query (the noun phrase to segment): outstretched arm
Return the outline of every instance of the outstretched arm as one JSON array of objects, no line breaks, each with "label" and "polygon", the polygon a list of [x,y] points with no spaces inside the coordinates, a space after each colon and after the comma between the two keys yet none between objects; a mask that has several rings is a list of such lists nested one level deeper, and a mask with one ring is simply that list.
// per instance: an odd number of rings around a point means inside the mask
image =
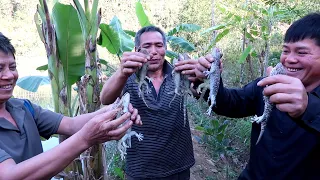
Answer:
[{"label": "outstretched arm", "polygon": [[117,140],[121,138],[125,133],[127,129],[131,127],[132,123],[131,120],[123,126],[119,127],[119,125],[126,121],[130,117],[130,113],[125,114],[119,118],[115,120],[112,119],[117,115],[118,109],[116,109],[96,116],[90,121],[78,132],[54,148],[18,164],[15,163],[13,159],[8,159],[0,163],[0,179],[3,180],[42,179],[49,179],[61,171],[75,158],[82,152],[91,146],[95,144],[100,143],[111,140]]},{"label": "outstretched arm", "polygon": [[[74,117],[63,117],[60,124],[58,129],[57,134],[61,134],[70,136],[74,134],[80,130],[83,126],[95,116],[112,110],[113,106],[113,104],[102,107],[101,109],[100,109],[94,112],[81,115]],[[134,124],[140,125],[142,124],[140,116],[137,109],[133,108],[133,107],[130,103],[129,108],[129,112],[131,113],[130,120],[133,121]]]}]

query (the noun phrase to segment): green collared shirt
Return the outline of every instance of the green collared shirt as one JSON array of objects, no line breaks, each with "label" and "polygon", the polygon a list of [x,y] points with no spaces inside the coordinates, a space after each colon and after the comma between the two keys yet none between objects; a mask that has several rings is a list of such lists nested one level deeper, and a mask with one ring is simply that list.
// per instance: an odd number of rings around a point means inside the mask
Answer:
[{"label": "green collared shirt", "polygon": [[62,119],[63,115],[55,113],[49,110],[44,109],[34,104],[30,104],[34,112],[34,116],[31,112],[24,104],[24,100],[22,99],[10,98],[6,103],[6,108],[12,117],[15,121],[17,125],[17,128],[11,123],[3,117],[0,117],[0,162],[12,158],[17,164],[23,161],[33,157],[43,152],[40,136],[41,136],[47,139],[53,134],[57,132],[59,126]]}]

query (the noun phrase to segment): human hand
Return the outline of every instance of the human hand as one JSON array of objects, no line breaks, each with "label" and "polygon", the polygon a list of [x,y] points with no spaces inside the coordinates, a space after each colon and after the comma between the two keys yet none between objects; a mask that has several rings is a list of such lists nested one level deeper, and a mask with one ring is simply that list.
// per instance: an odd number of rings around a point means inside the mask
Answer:
[{"label": "human hand", "polygon": [[187,60],[179,61],[173,65],[175,66],[174,70],[177,71],[182,71],[180,72],[184,75],[189,75],[188,79],[193,82],[197,80],[195,72],[197,64],[198,64],[198,61],[193,59],[189,59]]},{"label": "human hand", "polygon": [[142,125],[142,123],[140,115],[139,116],[138,111],[135,107],[134,109],[131,103],[129,105],[129,111],[131,114],[130,118],[133,123],[137,125]]},{"label": "human hand", "polygon": [[[89,146],[87,147],[89,147],[95,144],[101,143],[112,140],[118,140],[122,138],[128,129],[132,126],[133,122],[131,121],[126,122],[128,123],[124,123],[126,120],[130,118],[131,114],[129,112],[124,114],[118,118],[114,120],[120,108],[118,108],[99,114],[94,117],[84,125],[82,129],[77,133],[81,140]],[[118,126],[122,124],[124,124],[120,127]]]},{"label": "human hand", "polygon": [[[209,54],[207,55],[203,57],[203,56],[198,59],[198,64],[196,66],[195,72],[196,78],[200,79],[198,80],[202,80],[207,77],[205,75],[203,72],[211,68],[211,65],[214,61],[213,55]],[[220,72],[222,73],[223,68],[223,64],[220,58]]]},{"label": "human hand", "polygon": [[138,68],[142,67],[143,63],[146,63],[151,57],[147,55],[140,52],[125,52],[122,57],[121,60],[120,67],[120,71],[123,76],[128,77],[132,74],[136,72]]},{"label": "human hand", "polygon": [[256,84],[259,86],[266,86],[264,89],[263,94],[270,97],[270,102],[275,104],[278,109],[283,112],[287,112],[292,118],[299,118],[305,111],[307,107],[308,103],[308,98],[306,90],[300,79],[284,75],[273,75],[275,76],[270,76],[263,79]]}]

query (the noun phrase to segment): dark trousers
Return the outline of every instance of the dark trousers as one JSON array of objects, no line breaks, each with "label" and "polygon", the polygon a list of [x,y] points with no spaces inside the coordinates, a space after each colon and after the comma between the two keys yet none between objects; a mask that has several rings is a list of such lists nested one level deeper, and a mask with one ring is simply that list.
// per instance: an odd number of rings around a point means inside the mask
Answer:
[{"label": "dark trousers", "polygon": [[188,170],[185,170],[181,172],[165,177],[159,178],[137,178],[131,177],[128,175],[126,175],[126,180],[189,180],[190,178],[190,169],[186,169]]}]

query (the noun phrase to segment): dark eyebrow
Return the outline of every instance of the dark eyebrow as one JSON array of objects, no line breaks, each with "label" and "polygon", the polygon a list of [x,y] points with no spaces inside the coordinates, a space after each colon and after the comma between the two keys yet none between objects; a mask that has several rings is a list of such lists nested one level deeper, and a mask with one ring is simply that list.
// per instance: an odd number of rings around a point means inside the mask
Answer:
[{"label": "dark eyebrow", "polygon": [[[305,46],[299,46],[301,47],[297,47],[294,49],[299,50],[309,50],[309,48]],[[283,45],[283,48],[288,48],[288,49],[290,48],[286,45]]]}]

